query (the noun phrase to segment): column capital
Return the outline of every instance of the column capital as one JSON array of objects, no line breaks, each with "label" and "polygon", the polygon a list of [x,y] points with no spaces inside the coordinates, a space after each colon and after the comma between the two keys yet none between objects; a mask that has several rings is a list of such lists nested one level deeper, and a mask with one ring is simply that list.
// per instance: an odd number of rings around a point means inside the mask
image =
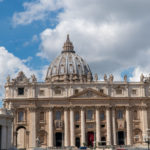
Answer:
[{"label": "column capital", "polygon": [[82,109],[80,110],[85,110],[87,108],[84,106],[79,107]]},{"label": "column capital", "polygon": [[113,106],[106,106],[106,110],[110,110],[112,107]]},{"label": "column capital", "polygon": [[36,112],[37,108],[35,107],[29,107],[29,111],[34,112]]},{"label": "column capital", "polygon": [[53,111],[54,107],[52,106],[48,108],[50,110],[48,111]]},{"label": "column capital", "polygon": [[100,110],[101,106],[95,106],[96,110]]},{"label": "column capital", "polygon": [[148,106],[140,106],[142,110],[147,110]]},{"label": "column capital", "polygon": [[68,109],[73,110],[75,109],[75,106],[72,106]]},{"label": "column capital", "polygon": [[69,107],[64,107],[64,111],[68,111],[69,109]]},{"label": "column capital", "polygon": [[132,107],[130,106],[126,106],[125,109],[127,110],[131,110]]},{"label": "column capital", "polygon": [[116,106],[112,106],[112,108],[111,106],[112,110],[116,111],[114,110],[116,110]]}]

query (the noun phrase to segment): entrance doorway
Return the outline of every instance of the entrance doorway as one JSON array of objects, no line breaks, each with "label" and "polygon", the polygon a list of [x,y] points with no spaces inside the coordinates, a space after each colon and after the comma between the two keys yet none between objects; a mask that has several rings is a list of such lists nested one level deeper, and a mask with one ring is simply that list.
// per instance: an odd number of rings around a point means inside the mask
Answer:
[{"label": "entrance doorway", "polygon": [[19,126],[16,130],[16,134],[17,132],[16,137],[16,146],[18,149],[22,149],[26,148],[26,128],[23,126]]},{"label": "entrance doorway", "polygon": [[88,132],[88,147],[93,147],[94,137],[94,132]]},{"label": "entrance doorway", "polygon": [[101,137],[101,145],[106,145],[106,138],[105,137]]},{"label": "entrance doorway", "polygon": [[124,145],[124,131],[118,131],[118,145]]},{"label": "entrance doorway", "polygon": [[57,132],[55,135],[56,139],[56,147],[62,147],[62,133],[61,132]]},{"label": "entrance doorway", "polygon": [[76,137],[75,142],[76,147],[80,148],[78,147],[80,147],[80,138],[78,137]]}]

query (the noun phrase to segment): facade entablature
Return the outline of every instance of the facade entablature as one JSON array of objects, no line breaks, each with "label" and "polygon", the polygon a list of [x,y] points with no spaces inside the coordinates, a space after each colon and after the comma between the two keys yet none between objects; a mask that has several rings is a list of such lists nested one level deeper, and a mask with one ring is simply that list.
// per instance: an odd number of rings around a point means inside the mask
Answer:
[{"label": "facade entablature", "polygon": [[150,84],[147,82],[134,82],[114,81],[96,81],[94,80],[90,82],[82,82],[84,83],[78,82],[80,83],[76,82],[75,83],[71,82],[65,82],[61,83],[57,82],[49,82],[51,83],[43,82],[37,82],[35,75],[32,75],[31,78],[27,78],[23,72],[19,72],[17,77],[14,79],[10,80],[10,77],[7,77],[7,82],[5,86],[5,90],[6,90],[5,94],[5,98],[48,98],[52,97],[54,98],[65,97],[69,97],[79,93],[80,92],[84,91],[84,89],[92,88],[93,89],[99,92],[107,95],[111,97],[149,97],[150,95]]}]

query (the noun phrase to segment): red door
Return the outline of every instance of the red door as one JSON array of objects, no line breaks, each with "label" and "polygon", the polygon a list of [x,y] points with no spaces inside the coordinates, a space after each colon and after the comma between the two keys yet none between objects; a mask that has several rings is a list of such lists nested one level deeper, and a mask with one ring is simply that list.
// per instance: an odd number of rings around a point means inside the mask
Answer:
[{"label": "red door", "polygon": [[93,147],[94,137],[94,133],[92,132],[88,132],[88,145],[89,147]]}]

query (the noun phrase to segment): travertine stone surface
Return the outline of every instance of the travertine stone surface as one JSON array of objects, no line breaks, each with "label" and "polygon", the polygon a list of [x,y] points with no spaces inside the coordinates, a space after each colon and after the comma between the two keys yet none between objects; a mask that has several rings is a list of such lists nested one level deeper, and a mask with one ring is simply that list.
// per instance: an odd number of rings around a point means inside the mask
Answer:
[{"label": "travertine stone surface", "polygon": [[[24,139],[24,145],[20,147],[28,149],[37,146],[45,148],[46,147],[75,146],[93,146],[94,140],[99,147],[99,144],[116,145],[130,145],[134,146],[139,145],[144,146],[144,141],[148,134],[150,125],[150,118],[148,114],[150,111],[150,77],[143,76],[142,74],[138,82],[129,82],[126,74],[123,81],[116,81],[113,75],[105,75],[98,80],[98,76],[96,73],[93,80],[92,72],[86,61],[76,54],[74,47],[68,36],[61,53],[51,64],[47,70],[46,80],[42,82],[38,82],[35,75],[32,75],[29,79],[21,70],[13,80],[9,76],[5,85],[5,90],[4,107],[8,109],[12,109],[14,114],[13,127],[13,144],[17,147],[17,134],[21,132]],[[2,132],[5,139],[5,128]]]}]

